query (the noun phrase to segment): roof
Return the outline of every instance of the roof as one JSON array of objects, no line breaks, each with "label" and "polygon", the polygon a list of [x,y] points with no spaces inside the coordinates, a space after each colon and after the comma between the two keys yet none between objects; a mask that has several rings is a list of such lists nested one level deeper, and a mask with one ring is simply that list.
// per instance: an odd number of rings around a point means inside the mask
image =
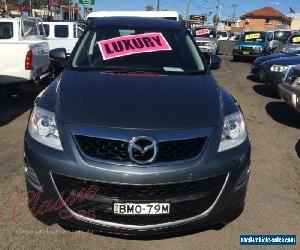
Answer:
[{"label": "roof", "polygon": [[178,12],[174,11],[96,11],[89,14],[88,13],[87,19],[95,17],[102,17],[121,16],[126,16],[145,17],[174,17],[178,18]]},{"label": "roof", "polygon": [[165,19],[154,18],[142,17],[102,17],[94,20],[89,26],[89,27],[102,26],[110,26],[114,25],[121,26],[144,27],[149,27],[167,29],[184,29],[184,28],[179,22]]},{"label": "roof", "polygon": [[248,12],[241,16],[241,19],[249,18],[262,17],[275,17],[282,18],[287,17],[279,11],[271,7],[267,6],[253,11],[252,12]]}]

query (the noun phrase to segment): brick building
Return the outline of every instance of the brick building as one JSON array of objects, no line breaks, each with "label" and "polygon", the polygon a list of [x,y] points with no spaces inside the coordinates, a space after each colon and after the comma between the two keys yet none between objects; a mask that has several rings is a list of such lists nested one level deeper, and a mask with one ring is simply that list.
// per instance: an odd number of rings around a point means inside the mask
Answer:
[{"label": "brick building", "polygon": [[271,7],[263,7],[263,8],[252,11],[245,14],[240,17],[241,19],[240,27],[244,30],[270,30],[274,29],[279,25],[285,24],[289,24],[289,18],[277,10]]}]

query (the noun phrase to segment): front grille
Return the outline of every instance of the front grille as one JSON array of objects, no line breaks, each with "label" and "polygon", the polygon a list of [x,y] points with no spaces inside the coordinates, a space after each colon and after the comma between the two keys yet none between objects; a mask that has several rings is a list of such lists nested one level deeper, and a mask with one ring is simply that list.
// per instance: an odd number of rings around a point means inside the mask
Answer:
[{"label": "front grille", "polygon": [[196,42],[198,46],[209,46],[209,42]]},{"label": "front grille", "polygon": [[244,51],[249,51],[249,52],[253,51],[253,48],[251,47],[241,47],[241,50]]},{"label": "front grille", "polygon": [[[77,135],[76,134],[76,139],[80,147],[84,154],[90,157],[106,160],[121,162],[130,162],[128,151],[128,147],[129,143],[124,141],[107,139]],[[206,141],[206,137],[199,137],[199,138],[179,140],[167,141],[158,143],[158,153],[154,162],[153,163],[176,161],[184,160],[189,159],[195,157],[200,154],[204,146]],[[138,152],[135,150],[133,150],[133,155],[138,157]],[[149,158],[147,154],[144,156]],[[151,154],[150,150],[148,154]]]},{"label": "front grille", "polygon": [[[77,179],[79,178],[68,177],[58,174],[52,173],[53,179],[59,191],[65,200],[70,194],[77,195],[84,190],[89,190],[90,186],[97,187],[94,196],[81,200],[70,205],[67,203],[73,211],[88,214],[83,211],[92,211],[94,219],[124,224],[137,225],[147,225],[163,223],[186,219],[200,214],[207,210],[213,203],[222,189],[227,175],[223,175],[207,179],[173,184],[149,185],[129,185],[113,184]],[[170,214],[166,215],[115,215],[113,212],[113,202],[169,202],[171,205]]]}]

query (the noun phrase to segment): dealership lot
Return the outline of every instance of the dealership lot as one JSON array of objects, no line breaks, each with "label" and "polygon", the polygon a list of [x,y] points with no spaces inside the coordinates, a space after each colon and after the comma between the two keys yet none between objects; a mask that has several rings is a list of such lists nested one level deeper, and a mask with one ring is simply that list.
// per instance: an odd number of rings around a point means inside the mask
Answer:
[{"label": "dealership lot", "polygon": [[300,115],[280,100],[274,97],[267,92],[263,84],[254,82],[248,79],[250,68],[250,62],[233,62],[229,58],[223,58],[223,63],[220,69],[213,72],[216,78],[237,100],[241,106],[245,116],[252,141],[252,172],[248,190],[245,211],[240,217],[220,230],[209,229],[202,232],[196,232],[167,239],[155,239],[151,241],[144,241],[130,240],[113,237],[107,237],[90,233],[80,232],[73,233],[65,231],[59,226],[46,226],[30,217],[24,196],[25,186],[23,171],[23,137],[31,105],[35,97],[42,88],[35,88],[27,84],[23,86],[18,96],[6,101],[0,100],[0,189],[2,201],[0,207],[1,224],[0,249],[31,248],[35,249],[39,248],[48,249],[58,248],[107,249],[184,249],[192,248],[200,249],[233,249],[239,247],[239,234],[299,234],[300,215],[300,181],[299,161],[300,157]]}]

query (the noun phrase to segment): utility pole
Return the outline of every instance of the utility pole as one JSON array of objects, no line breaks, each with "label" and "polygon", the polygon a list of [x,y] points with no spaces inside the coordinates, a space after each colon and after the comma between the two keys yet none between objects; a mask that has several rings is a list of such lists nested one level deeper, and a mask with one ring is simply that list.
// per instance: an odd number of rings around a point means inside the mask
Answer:
[{"label": "utility pole", "polygon": [[233,9],[233,21],[235,21],[236,17],[236,8],[239,6],[236,4],[234,4],[232,5]]},{"label": "utility pole", "polygon": [[216,9],[217,13],[216,13],[220,20],[221,14],[221,1],[219,0],[217,0],[217,4]]},{"label": "utility pole", "polygon": [[186,19],[185,26],[187,27],[188,26],[188,22],[190,9],[190,0],[186,0]]},{"label": "utility pole", "polygon": [[5,12],[5,17],[8,17],[8,11],[7,0],[4,0]]},{"label": "utility pole", "polygon": [[161,10],[160,9],[160,0],[157,0],[157,11]]}]

